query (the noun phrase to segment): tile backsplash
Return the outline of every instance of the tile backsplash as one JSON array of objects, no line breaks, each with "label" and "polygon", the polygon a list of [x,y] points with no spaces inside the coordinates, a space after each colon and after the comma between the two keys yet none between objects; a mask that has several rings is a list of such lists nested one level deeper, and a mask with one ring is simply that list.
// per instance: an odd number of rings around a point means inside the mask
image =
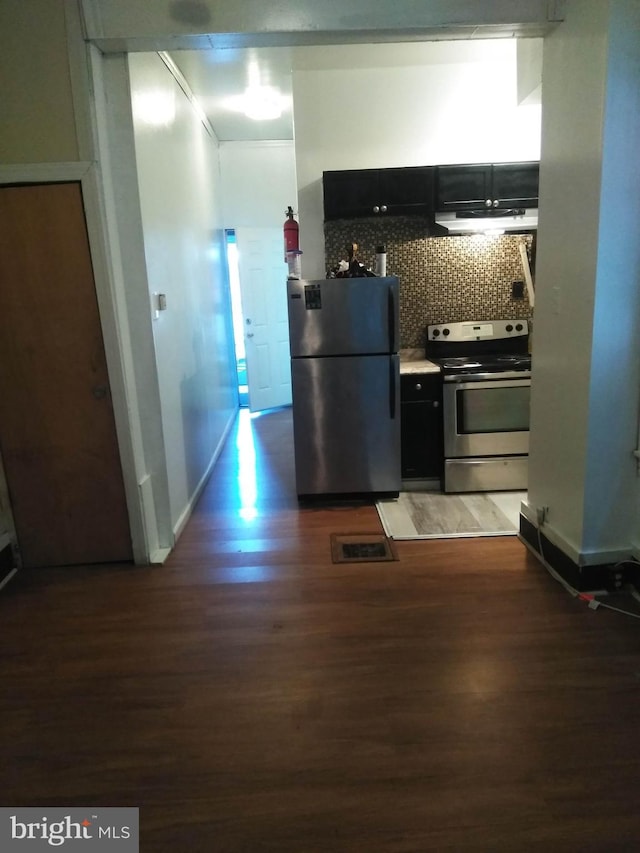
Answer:
[{"label": "tile backsplash", "polygon": [[400,331],[402,348],[420,348],[424,346],[426,325],[435,323],[496,318],[531,318],[532,312],[524,287],[524,298],[513,298],[512,281],[525,281],[518,244],[524,240],[531,264],[533,235],[465,236],[428,237],[428,223],[423,219],[411,217],[389,217],[383,220],[369,219],[329,221],[325,223],[325,255],[327,271],[347,256],[347,244],[358,243],[357,259],[370,269],[374,268],[376,245],[385,244],[387,252],[387,275],[398,275],[400,282]]}]

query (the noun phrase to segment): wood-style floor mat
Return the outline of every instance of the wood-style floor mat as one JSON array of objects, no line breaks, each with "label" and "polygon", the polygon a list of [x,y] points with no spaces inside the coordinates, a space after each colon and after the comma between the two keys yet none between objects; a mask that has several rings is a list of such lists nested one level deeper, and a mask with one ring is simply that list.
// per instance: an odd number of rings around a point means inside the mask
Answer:
[{"label": "wood-style floor mat", "polygon": [[526,492],[505,492],[454,494],[444,494],[437,492],[401,492],[397,500],[379,501],[376,505],[386,535],[394,539],[417,539],[515,535],[519,528],[519,514],[521,501],[526,498]]},{"label": "wood-style floor mat", "polygon": [[374,533],[350,534],[334,534],[330,534],[332,559],[333,563],[391,561],[398,560],[392,543],[384,534]]}]

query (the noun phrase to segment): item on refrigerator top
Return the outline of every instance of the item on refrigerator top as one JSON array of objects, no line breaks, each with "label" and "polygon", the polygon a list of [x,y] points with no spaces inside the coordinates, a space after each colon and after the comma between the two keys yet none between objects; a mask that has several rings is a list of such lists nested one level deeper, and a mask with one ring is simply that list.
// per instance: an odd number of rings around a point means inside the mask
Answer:
[{"label": "item on refrigerator top", "polygon": [[376,276],[380,276],[382,277],[386,276],[386,261],[387,257],[386,252],[386,248],[383,244],[376,247],[376,254],[374,271]]},{"label": "item on refrigerator top", "polygon": [[338,265],[332,268],[329,272],[328,278],[352,278],[373,277],[375,274],[357,259],[358,243],[352,242],[346,245],[348,260],[346,261],[342,260]]},{"label": "item on refrigerator top", "polygon": [[288,267],[288,279],[301,279],[301,258],[302,252],[298,250],[296,251],[287,251],[286,255],[286,259]]},{"label": "item on refrigerator top", "polygon": [[291,280],[287,282],[291,361],[296,488],[299,498],[372,494],[398,495],[400,487],[400,428],[399,319],[398,315],[399,283],[397,277],[344,280],[333,279],[313,280]]},{"label": "item on refrigerator top", "polygon": [[287,253],[297,251],[299,250],[299,226],[294,217],[294,212],[292,207],[289,205],[286,212],[287,218],[284,223],[283,229],[284,235],[284,239],[285,261],[287,261]]}]

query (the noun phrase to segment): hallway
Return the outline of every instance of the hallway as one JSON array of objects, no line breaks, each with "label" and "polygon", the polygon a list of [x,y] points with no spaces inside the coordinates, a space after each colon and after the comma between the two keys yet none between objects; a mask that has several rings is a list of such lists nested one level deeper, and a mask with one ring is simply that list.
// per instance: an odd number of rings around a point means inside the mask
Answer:
[{"label": "hallway", "polygon": [[115,805],[140,807],[141,852],[420,853],[427,851],[603,851],[635,849],[640,841],[640,818],[632,796],[640,783],[639,732],[638,622],[609,611],[592,612],[552,580],[515,537],[397,542],[398,562],[332,564],[329,534],[382,531],[374,505],[300,509],[295,496],[290,409],[251,417],[243,410],[191,519],[167,563],[161,567],[96,566],[23,572],[0,593],[2,636],[0,714],[2,720],[0,786],[4,806]]}]

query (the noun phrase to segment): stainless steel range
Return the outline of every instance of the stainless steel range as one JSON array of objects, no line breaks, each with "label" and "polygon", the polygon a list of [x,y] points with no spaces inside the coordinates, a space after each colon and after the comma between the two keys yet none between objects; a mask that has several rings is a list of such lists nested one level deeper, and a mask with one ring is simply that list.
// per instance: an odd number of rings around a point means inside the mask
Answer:
[{"label": "stainless steel range", "polygon": [[527,489],[531,360],[528,350],[528,322],[524,320],[500,320],[448,323],[428,326],[426,352],[428,358],[440,364],[443,376],[444,476],[444,492],[518,490]]}]

